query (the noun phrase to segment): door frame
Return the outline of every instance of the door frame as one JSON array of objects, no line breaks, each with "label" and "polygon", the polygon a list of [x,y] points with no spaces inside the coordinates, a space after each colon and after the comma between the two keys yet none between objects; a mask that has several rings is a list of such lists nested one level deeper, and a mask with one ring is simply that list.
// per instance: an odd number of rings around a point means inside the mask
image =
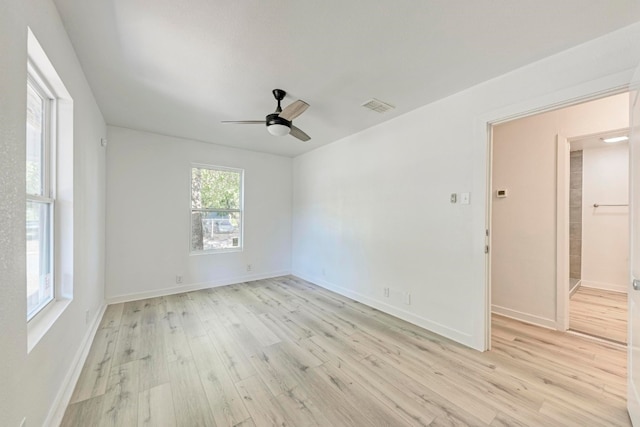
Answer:
[{"label": "door frame", "polygon": [[556,158],[556,240],[556,330],[565,331],[569,328],[569,290],[570,254],[570,236],[569,232],[570,214],[569,204],[570,196],[570,139],[559,132],[556,136],[557,153]]},{"label": "door frame", "polygon": [[629,251],[629,276],[630,282],[628,286],[628,323],[627,356],[627,410],[632,424],[640,425],[640,399],[636,385],[637,380],[634,376],[634,371],[637,369],[634,364],[638,352],[636,339],[638,334],[637,308],[634,293],[637,292],[635,284],[636,274],[636,261],[638,245],[638,234],[633,225],[638,215],[638,202],[634,197],[637,193],[637,182],[636,177],[640,171],[636,170],[633,166],[639,160],[636,151],[638,147],[638,126],[637,121],[639,96],[640,68],[639,66],[634,75],[630,89],[631,98],[630,103],[629,163],[630,184],[629,189],[629,228],[630,232]]},{"label": "door frame", "polygon": [[[485,141],[482,151],[486,166],[484,172],[484,194],[485,203],[484,208],[485,218],[481,241],[484,248],[488,246],[484,259],[484,280],[485,314],[483,321],[484,337],[483,350],[487,351],[491,349],[491,316],[492,312],[491,305],[492,294],[491,287],[492,276],[491,272],[492,242],[491,226],[493,199],[492,189],[493,147],[493,127],[503,123],[580,104],[631,91],[630,74],[625,72],[586,83],[542,97],[531,100],[490,112],[481,116],[476,119],[478,139]],[[556,325],[568,326],[568,289],[564,292],[559,285],[560,263],[565,263],[564,250],[557,249],[565,245],[564,240],[561,244],[558,237],[556,256]],[[568,264],[568,239],[566,245],[566,261]],[[567,208],[567,229],[568,227],[568,206]],[[558,140],[565,137],[564,136],[558,135]],[[560,151],[560,143],[556,144]],[[561,197],[558,191],[557,198]]]}]

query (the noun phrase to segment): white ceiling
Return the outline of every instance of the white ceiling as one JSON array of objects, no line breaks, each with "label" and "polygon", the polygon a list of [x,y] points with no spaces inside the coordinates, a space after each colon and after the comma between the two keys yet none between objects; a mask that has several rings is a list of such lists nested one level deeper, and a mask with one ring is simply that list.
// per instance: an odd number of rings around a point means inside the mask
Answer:
[{"label": "white ceiling", "polygon": [[[377,124],[465,88],[640,20],[640,3],[636,0],[330,0],[319,1],[253,0],[226,1],[214,0],[54,0],[59,10],[104,117],[109,124],[288,156],[295,156]],[[300,97],[312,106],[293,123],[311,136],[311,141],[305,144],[291,137],[272,137],[262,125],[221,125],[222,120],[262,119],[276,107],[270,90],[278,87],[290,92],[284,105]],[[380,115],[359,106],[373,97],[391,103],[398,108]]]}]

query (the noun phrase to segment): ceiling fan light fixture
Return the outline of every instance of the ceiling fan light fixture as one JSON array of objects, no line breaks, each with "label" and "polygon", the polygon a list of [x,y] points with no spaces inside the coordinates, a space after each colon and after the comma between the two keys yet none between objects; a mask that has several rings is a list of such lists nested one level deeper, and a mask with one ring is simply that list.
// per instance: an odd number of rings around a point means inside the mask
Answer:
[{"label": "ceiling fan light fixture", "polygon": [[267,125],[267,129],[270,134],[276,136],[284,136],[289,134],[291,130],[291,128],[285,125],[281,124],[272,124],[268,126]]}]

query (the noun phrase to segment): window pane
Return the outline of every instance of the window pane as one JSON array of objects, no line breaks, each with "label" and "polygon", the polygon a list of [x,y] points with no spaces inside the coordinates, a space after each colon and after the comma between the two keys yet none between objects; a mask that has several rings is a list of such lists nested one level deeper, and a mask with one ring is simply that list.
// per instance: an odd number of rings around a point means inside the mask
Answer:
[{"label": "window pane", "polygon": [[44,128],[43,123],[45,115],[45,107],[44,100],[32,86],[28,83],[27,110],[27,123],[26,136],[27,146],[26,154],[27,194],[44,195],[44,181],[43,176],[44,170],[43,166],[44,158]]},{"label": "window pane", "polygon": [[201,251],[239,248],[241,245],[241,216],[240,212],[192,212],[192,250],[197,251]]},{"label": "window pane", "polygon": [[28,201],[27,206],[26,228],[27,252],[27,312],[29,317],[53,299],[53,283],[51,259],[51,204],[47,203]]},{"label": "window pane", "polygon": [[203,168],[192,168],[192,208],[195,209],[205,208],[210,209],[240,209],[240,190],[241,175],[239,172],[209,169]]}]

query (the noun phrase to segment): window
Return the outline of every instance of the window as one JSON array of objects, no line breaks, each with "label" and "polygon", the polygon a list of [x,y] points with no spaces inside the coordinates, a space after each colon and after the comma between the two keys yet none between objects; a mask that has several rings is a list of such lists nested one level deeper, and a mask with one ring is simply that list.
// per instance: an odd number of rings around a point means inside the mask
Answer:
[{"label": "window", "polygon": [[243,197],[243,171],[239,170],[212,166],[192,166],[191,173],[191,253],[231,251],[242,249],[242,225],[243,209],[242,205]]},{"label": "window", "polygon": [[73,301],[74,275],[74,214],[74,180],[73,99],[32,31],[28,29],[27,44],[26,119],[26,272],[25,283],[27,298],[25,318],[27,322],[27,351],[31,352]]},{"label": "window", "polygon": [[54,195],[52,167],[55,153],[53,149],[53,131],[55,108],[54,99],[50,91],[36,81],[42,81],[29,66],[29,78],[27,84],[26,162],[26,193],[27,297],[27,319],[31,319],[36,314],[45,306],[54,299],[53,245],[54,239],[53,227],[54,205]]}]

